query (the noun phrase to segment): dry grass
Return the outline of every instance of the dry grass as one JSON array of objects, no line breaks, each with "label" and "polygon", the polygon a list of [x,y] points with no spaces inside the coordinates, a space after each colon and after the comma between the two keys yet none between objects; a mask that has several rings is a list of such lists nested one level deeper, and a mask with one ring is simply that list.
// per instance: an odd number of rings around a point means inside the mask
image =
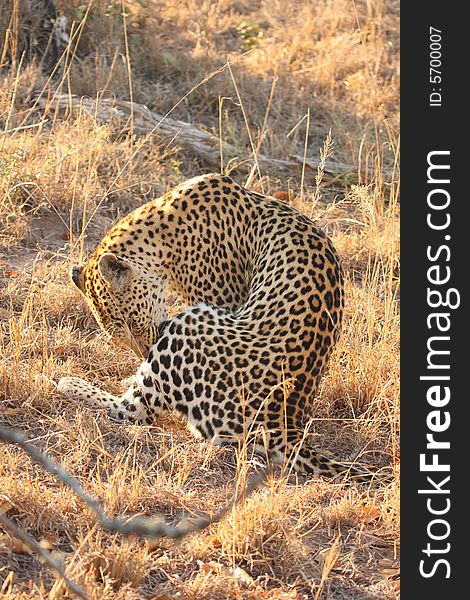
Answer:
[{"label": "dry grass", "polygon": [[[169,522],[218,510],[243,482],[247,463],[228,450],[194,440],[178,420],[169,416],[153,427],[120,426],[109,422],[104,414],[58,396],[53,383],[62,375],[79,375],[115,390],[138,366],[134,356],[108,342],[67,280],[68,267],[90,249],[118,216],[187,178],[219,167],[178,149],[178,142],[153,135],[135,152],[142,141],[85,117],[60,116],[54,112],[53,91],[134,100],[164,114],[208,74],[230,59],[236,62],[192,92],[171,114],[218,135],[239,148],[239,160],[250,159],[252,143],[262,154],[282,158],[293,153],[317,157],[331,129],[335,158],[355,165],[352,174],[320,181],[311,172],[253,174],[251,187],[279,194],[315,218],[330,233],[342,257],[347,276],[347,313],[342,337],[320,391],[311,430],[314,444],[332,455],[396,470],[394,481],[385,487],[365,489],[319,480],[310,481],[279,475],[244,501],[222,522],[181,542],[125,540],[100,530],[83,504],[14,447],[0,445],[0,509],[63,560],[68,577],[82,585],[91,599],[149,598],[160,599],[390,599],[398,597],[399,455],[398,170],[398,3],[380,0],[258,1],[254,0],[108,1],[57,0],[57,5],[73,23],[71,41],[52,80],[37,63],[21,60],[21,19],[10,18],[23,4],[12,0],[0,9],[0,55],[4,62],[0,84],[0,423],[18,427],[82,482],[86,489],[102,501],[110,515],[164,512]],[[10,600],[65,597],[64,588],[41,562],[7,534],[0,532],[0,595]],[[50,98],[47,115],[34,108],[34,92]]]}]

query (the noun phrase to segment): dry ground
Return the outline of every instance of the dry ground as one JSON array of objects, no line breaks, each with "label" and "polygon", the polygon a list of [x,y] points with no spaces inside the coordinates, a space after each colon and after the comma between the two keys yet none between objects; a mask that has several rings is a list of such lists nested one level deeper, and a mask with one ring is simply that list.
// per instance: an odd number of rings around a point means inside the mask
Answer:
[{"label": "dry ground", "polygon": [[[62,56],[61,67],[51,79],[36,61],[21,60],[23,0],[8,0],[0,9],[1,82],[0,87],[0,424],[22,428],[31,440],[79,479],[87,491],[100,499],[110,515],[163,513],[169,523],[215,511],[232,498],[244,475],[245,462],[231,451],[194,440],[181,423],[171,416],[151,427],[120,426],[107,420],[104,414],[58,396],[54,384],[63,375],[79,375],[117,391],[138,365],[132,354],[109,343],[68,281],[68,268],[90,250],[118,216],[191,176],[221,168],[157,133],[144,141],[132,134],[132,121],[124,129],[96,123],[93,118],[54,111],[54,92],[133,100],[165,114],[193,88],[172,114],[237,146],[239,161],[222,162],[242,184],[247,176],[236,164],[251,159],[252,149],[280,159],[295,153],[317,158],[331,128],[333,159],[351,164],[351,170],[335,178],[300,167],[289,172],[252,173],[251,187],[279,194],[316,219],[328,230],[342,256],[347,278],[347,307],[344,332],[318,397],[312,428],[313,444],[337,458],[358,460],[396,473],[391,484],[370,488],[317,479],[307,480],[279,473],[218,523],[179,542],[124,539],[103,531],[80,500],[15,447],[0,444],[0,511],[53,551],[71,578],[85,589],[90,599],[320,599],[389,599],[398,597],[399,516],[398,381],[399,324],[398,305],[398,2],[379,0],[202,0],[56,1],[73,26],[71,43]],[[34,554],[0,528],[0,596],[12,600],[62,597],[68,593]],[[35,108],[34,97],[41,89],[48,102],[46,109]],[[209,79],[229,58],[234,63]]]}]

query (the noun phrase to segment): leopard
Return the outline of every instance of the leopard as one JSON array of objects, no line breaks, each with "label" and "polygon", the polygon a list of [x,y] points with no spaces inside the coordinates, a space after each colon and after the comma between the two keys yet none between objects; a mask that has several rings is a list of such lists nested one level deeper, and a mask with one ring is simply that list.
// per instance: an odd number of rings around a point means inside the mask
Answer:
[{"label": "leopard", "polygon": [[[264,453],[271,462],[290,465],[300,474],[332,477],[347,473],[361,481],[370,479],[368,472],[350,463],[332,460],[305,443],[319,385],[339,336],[344,313],[344,276],[338,255],[330,238],[312,219],[286,201],[247,189],[225,174],[210,173],[183,182],[167,193],[133,210],[112,226],[85,263],[71,268],[71,280],[85,299],[99,326],[114,340],[128,347],[143,360],[130,386],[121,396],[113,395],[80,378],[64,376],[57,385],[62,394],[107,409],[111,420],[149,426],[164,412],[173,411],[182,416],[192,433],[217,445],[251,443],[256,452]],[[169,319],[166,300],[170,294],[179,297],[186,307]]]}]

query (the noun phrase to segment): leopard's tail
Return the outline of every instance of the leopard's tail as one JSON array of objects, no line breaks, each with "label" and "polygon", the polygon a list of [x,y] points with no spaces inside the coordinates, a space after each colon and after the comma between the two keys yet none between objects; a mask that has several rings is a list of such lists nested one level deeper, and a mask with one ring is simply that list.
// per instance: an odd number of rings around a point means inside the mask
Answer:
[{"label": "leopard's tail", "polygon": [[302,474],[327,477],[331,478],[336,477],[342,478],[352,482],[363,483],[369,483],[380,480],[382,482],[389,478],[389,476],[369,470],[364,466],[354,464],[345,462],[339,462],[331,459],[311,448],[305,445],[302,441],[298,441],[297,445],[292,443],[288,444],[289,449],[287,465],[292,465],[294,470]]}]

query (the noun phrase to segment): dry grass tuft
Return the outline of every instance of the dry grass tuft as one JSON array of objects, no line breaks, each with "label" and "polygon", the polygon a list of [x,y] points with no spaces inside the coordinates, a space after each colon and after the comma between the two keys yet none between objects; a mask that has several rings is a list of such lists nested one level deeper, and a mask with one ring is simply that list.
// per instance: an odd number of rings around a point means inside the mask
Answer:
[{"label": "dry grass tuft", "polygon": [[[119,216],[193,175],[221,168],[179,148],[177,139],[165,139],[157,132],[143,142],[132,133],[132,121],[121,132],[114,124],[98,125],[90,116],[56,112],[54,92],[135,100],[164,115],[180,101],[171,115],[213,133],[238,148],[238,161],[250,159],[253,150],[278,159],[296,155],[318,158],[322,146],[352,169],[335,179],[299,166],[298,172],[250,173],[250,187],[278,195],[318,221],[330,234],[344,261],[347,304],[343,333],[318,396],[308,442],[342,460],[358,460],[395,475],[389,485],[359,488],[334,481],[306,480],[280,472],[219,523],[182,541],[124,539],[100,530],[88,510],[56,480],[36,466],[17,448],[0,445],[0,510],[49,549],[64,566],[67,576],[83,587],[90,599],[171,599],[390,599],[398,597],[399,523],[399,270],[398,3],[379,0],[307,0],[256,2],[251,0],[161,1],[56,0],[57,7],[69,20],[71,41],[53,72],[39,45],[22,54],[36,34],[37,22],[23,18],[24,0],[9,0],[0,7],[0,423],[23,429],[31,440],[79,479],[86,490],[101,500],[109,515],[164,513],[168,523],[214,513],[240,489],[252,467],[243,456],[193,439],[179,420],[168,416],[153,427],[118,426],[101,413],[58,396],[54,383],[63,375],[79,375],[117,391],[138,366],[134,355],[108,341],[68,282],[69,264],[81,260]],[[0,595],[8,600],[66,598],[63,584],[33,555],[6,532],[0,530]],[[229,59],[232,67],[197,85]],[[38,94],[47,100],[44,111],[34,104]],[[170,312],[182,306],[178,298],[172,298]]]}]

